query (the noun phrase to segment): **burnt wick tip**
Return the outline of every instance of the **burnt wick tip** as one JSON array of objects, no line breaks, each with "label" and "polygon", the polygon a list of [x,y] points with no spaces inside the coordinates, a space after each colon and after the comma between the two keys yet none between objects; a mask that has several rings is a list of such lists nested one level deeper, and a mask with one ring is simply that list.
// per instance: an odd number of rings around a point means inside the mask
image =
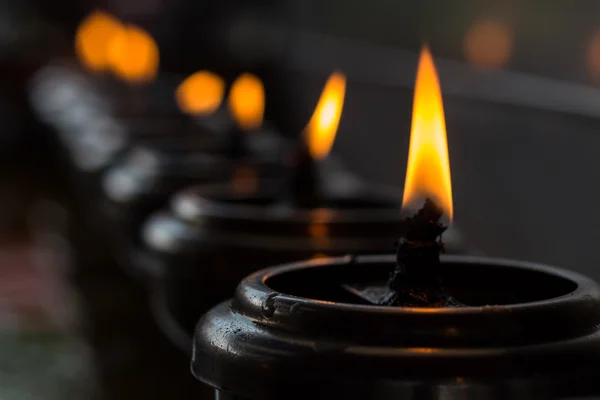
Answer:
[{"label": "burnt wick tip", "polygon": [[440,252],[444,250],[444,245],[441,239],[441,234],[448,228],[439,221],[443,215],[443,210],[427,197],[422,208],[413,216],[405,219],[405,234],[396,242],[397,250],[397,264],[388,281],[390,292],[382,303],[386,305],[410,307],[436,307],[455,306],[460,304],[444,292],[440,268]]}]

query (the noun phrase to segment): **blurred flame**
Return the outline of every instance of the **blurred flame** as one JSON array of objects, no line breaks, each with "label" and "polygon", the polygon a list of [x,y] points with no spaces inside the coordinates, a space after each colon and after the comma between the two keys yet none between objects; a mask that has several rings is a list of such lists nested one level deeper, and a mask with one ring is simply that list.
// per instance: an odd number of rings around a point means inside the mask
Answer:
[{"label": "blurred flame", "polygon": [[214,113],[219,107],[223,99],[225,87],[225,83],[221,77],[209,71],[199,71],[186,78],[178,87],[175,94],[176,100],[181,111],[185,113],[197,115],[208,115]]},{"label": "blurred flame", "polygon": [[482,19],[475,22],[468,32],[464,40],[464,47],[465,55],[468,61],[480,67],[491,68],[499,68],[505,66],[508,62],[511,55],[513,40],[512,33],[508,26],[498,21],[489,19]]},{"label": "blurred flame", "polygon": [[157,45],[149,33],[139,27],[131,25],[127,25],[112,36],[108,44],[108,60],[113,71],[117,76],[126,81],[132,83],[142,83],[152,81],[156,76],[158,72],[159,62],[159,50]]},{"label": "blurred flame", "polygon": [[331,75],[326,84],[313,114],[305,130],[307,143],[310,153],[314,159],[323,159],[327,156],[333,144],[336,134],[343,108],[346,82],[346,78],[344,74],[336,72]]},{"label": "blurred flame", "polygon": [[228,105],[235,121],[241,129],[252,130],[260,127],[263,119],[265,104],[265,97],[264,86],[258,77],[248,73],[244,73],[237,78],[232,85],[229,96]]},{"label": "blurred flame", "polygon": [[403,201],[403,208],[420,198],[430,197],[452,221],[453,215],[453,206],[450,170],[445,122],[442,98],[438,77],[430,51],[426,47],[421,51],[415,86],[410,143]]},{"label": "blurred flame", "polygon": [[320,223],[314,223],[310,225],[309,224],[308,233],[311,238],[324,238],[328,236],[328,234],[329,230],[327,225]]},{"label": "blurred flame", "polygon": [[107,13],[102,11],[94,11],[80,24],[76,32],[75,39],[75,51],[81,63],[87,68],[98,73],[109,68],[108,51],[108,45],[112,38],[123,31],[124,27],[118,19]]}]

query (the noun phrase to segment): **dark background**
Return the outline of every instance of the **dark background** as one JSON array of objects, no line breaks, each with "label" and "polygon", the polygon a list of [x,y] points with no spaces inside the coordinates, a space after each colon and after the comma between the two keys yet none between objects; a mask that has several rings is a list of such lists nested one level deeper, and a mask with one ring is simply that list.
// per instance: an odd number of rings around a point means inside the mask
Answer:
[{"label": "dark background", "polygon": [[[39,200],[58,197],[70,184],[53,169],[60,153],[47,142],[48,133],[33,114],[26,95],[32,74],[56,58],[73,58],[73,35],[78,24],[92,9],[103,9],[147,29],[157,40],[161,53],[161,75],[180,78],[200,69],[212,69],[229,80],[247,69],[261,76],[267,89],[267,116],[287,137],[297,136],[309,119],[327,76],[336,68],[348,75],[345,107],[334,149],[352,170],[373,181],[402,187],[406,166],[414,80],[419,52],[425,42],[431,47],[439,72],[444,98],[453,185],[455,220],[468,246],[491,256],[539,261],[580,271],[600,280],[600,149],[600,2],[588,0],[427,0],[415,1],[379,0],[211,1],[201,0],[9,1],[0,1],[0,264],[11,265],[6,258],[21,260],[12,253],[50,246],[65,258],[65,246],[53,238],[34,236],[35,246],[2,247],[5,242],[21,242],[33,223],[38,231],[62,225],[62,209]],[[19,291],[0,291],[0,301],[18,292],[18,304],[50,280],[39,278]],[[102,265],[105,249],[98,245],[87,257]],[[29,380],[29,367],[11,375],[25,377],[23,388]],[[20,365],[23,351],[13,350],[15,365]],[[10,369],[0,361],[0,375]],[[125,346],[114,346],[117,356]],[[47,310],[43,299],[37,307]],[[16,268],[5,268],[9,276]],[[48,366],[58,362],[49,358]]]},{"label": "dark background", "polygon": [[[69,55],[72,35],[78,22],[93,8],[105,9],[150,29],[161,47],[161,70],[183,75],[208,66],[229,71],[235,63],[259,69],[266,65],[277,70],[273,86],[287,87],[284,96],[275,90],[267,94],[267,111],[285,107],[283,128],[290,136],[301,130],[309,116],[327,75],[334,69],[341,69],[349,75],[346,104],[335,148],[354,170],[370,179],[402,186],[405,168],[414,77],[418,52],[423,43],[429,43],[439,68],[445,100],[457,223],[470,243],[490,255],[542,261],[580,270],[600,279],[595,231],[600,222],[598,175],[600,96],[596,81],[600,74],[600,7],[596,1],[483,1],[479,0],[377,1],[340,0],[318,1],[153,1],[55,2],[5,2],[3,7],[23,16],[23,30],[45,32],[32,48],[49,49],[38,42],[51,42],[56,53]],[[505,29],[508,51],[491,38],[481,39],[492,56],[506,51],[507,55],[494,65],[477,65],[466,49],[469,35],[477,23],[492,21]]]},{"label": "dark background", "polygon": [[[298,93],[305,92],[297,101],[306,116],[323,82],[322,73],[338,67],[348,73],[349,81],[344,112],[335,148],[354,169],[370,179],[402,186],[404,178],[417,52],[424,40],[429,43],[438,63],[445,102],[455,207],[455,222],[461,227],[468,242],[490,255],[540,261],[567,267],[600,278],[597,228],[600,224],[599,158],[600,152],[600,93],[597,89],[598,71],[591,59],[599,49],[594,40],[600,29],[600,10],[597,2],[521,1],[364,1],[302,2],[296,23],[314,30],[302,38],[289,65],[302,72],[294,77]],[[512,37],[509,57],[501,68],[477,68],[465,54],[465,38],[474,24],[481,19],[492,19],[506,26]],[[317,35],[314,31],[325,32],[327,36]]]}]

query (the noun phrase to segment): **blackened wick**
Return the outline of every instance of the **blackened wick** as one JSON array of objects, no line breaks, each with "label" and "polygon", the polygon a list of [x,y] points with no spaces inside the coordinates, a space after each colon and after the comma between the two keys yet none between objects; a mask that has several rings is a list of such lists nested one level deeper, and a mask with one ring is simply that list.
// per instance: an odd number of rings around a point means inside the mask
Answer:
[{"label": "blackened wick", "polygon": [[405,219],[405,233],[399,240],[397,244],[397,264],[388,281],[390,292],[383,301],[385,305],[409,307],[434,307],[455,306],[460,305],[450,297],[445,294],[441,275],[440,254],[444,249],[441,235],[448,228],[439,222],[444,212],[432,201],[428,198],[422,208],[413,216]]},{"label": "blackened wick", "polygon": [[317,164],[310,154],[307,145],[302,141],[293,155],[293,165],[290,171],[291,173],[288,190],[291,197],[291,202],[296,206],[304,208],[314,208],[319,207],[322,203],[323,198],[321,177],[318,168]]}]

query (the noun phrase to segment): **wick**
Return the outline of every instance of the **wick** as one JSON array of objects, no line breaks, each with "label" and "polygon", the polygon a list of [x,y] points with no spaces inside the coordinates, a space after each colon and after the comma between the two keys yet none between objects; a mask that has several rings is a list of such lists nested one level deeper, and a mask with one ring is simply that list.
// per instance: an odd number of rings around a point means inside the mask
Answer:
[{"label": "wick", "polygon": [[445,250],[441,237],[447,227],[439,222],[444,212],[431,199],[427,198],[424,205],[414,216],[405,218],[405,234],[397,241],[397,264],[388,281],[389,293],[381,302],[385,305],[411,307],[434,307],[455,306],[460,305],[444,292],[441,273],[440,252]]},{"label": "wick", "polygon": [[240,160],[246,155],[247,151],[246,133],[239,127],[234,123],[228,133],[228,148],[230,156],[235,160]]},{"label": "wick", "polygon": [[303,208],[315,208],[322,205],[323,186],[319,166],[310,153],[306,144],[302,141],[297,147],[293,159],[293,164],[290,170],[290,175],[288,185],[288,191],[285,197],[295,206]]}]

